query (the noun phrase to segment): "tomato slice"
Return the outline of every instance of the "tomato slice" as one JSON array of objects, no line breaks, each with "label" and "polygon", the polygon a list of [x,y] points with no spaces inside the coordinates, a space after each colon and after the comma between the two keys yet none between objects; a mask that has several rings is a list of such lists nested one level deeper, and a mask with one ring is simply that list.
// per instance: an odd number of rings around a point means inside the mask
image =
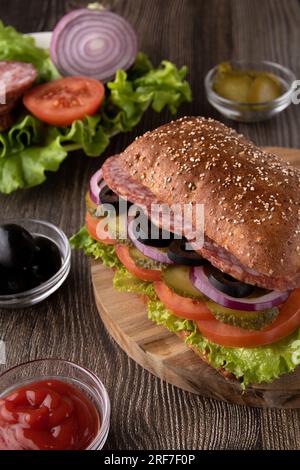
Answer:
[{"label": "tomato slice", "polygon": [[137,267],[130,255],[128,246],[124,245],[116,245],[116,253],[119,259],[126,268],[131,274],[144,281],[157,281],[161,279],[161,272],[158,270],[153,270]]},{"label": "tomato slice", "polygon": [[97,111],[102,103],[105,95],[105,89],[102,83],[92,78],[76,76],[77,77],[68,77],[43,84],[33,88],[23,96],[23,102],[26,108],[35,116],[42,121],[54,126],[69,126],[76,120],[81,120],[87,115],[94,115]]},{"label": "tomato slice", "polygon": [[107,231],[104,230],[99,223],[100,219],[92,216],[88,211],[86,214],[86,227],[89,234],[94,240],[99,241],[107,245],[115,245],[116,241],[110,238]]},{"label": "tomato slice", "polygon": [[190,298],[186,298],[179,295],[175,293],[168,287],[162,282],[156,282],[154,285],[156,293],[159,299],[163,302],[166,307],[170,310],[177,316],[181,318],[191,320],[210,319],[212,315],[210,311],[204,302],[200,300],[195,300]]},{"label": "tomato slice", "polygon": [[254,347],[272,344],[293,333],[300,325],[300,289],[295,289],[290,295],[287,301],[281,306],[279,314],[274,322],[260,331],[249,331],[225,324],[221,323],[212,315],[210,319],[205,320],[201,320],[197,322],[200,332],[208,339],[214,343],[228,347]]}]

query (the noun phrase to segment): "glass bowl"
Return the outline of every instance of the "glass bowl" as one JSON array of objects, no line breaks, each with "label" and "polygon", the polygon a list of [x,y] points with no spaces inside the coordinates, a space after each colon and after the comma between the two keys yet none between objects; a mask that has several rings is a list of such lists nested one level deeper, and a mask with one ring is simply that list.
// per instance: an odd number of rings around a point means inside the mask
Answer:
[{"label": "glass bowl", "polygon": [[232,120],[243,122],[256,122],[269,119],[278,114],[288,107],[291,103],[293,92],[293,84],[296,78],[293,72],[279,64],[268,61],[231,61],[230,64],[235,69],[260,71],[272,73],[280,82],[284,91],[282,95],[276,99],[265,103],[241,103],[224,98],[215,92],[213,88],[214,79],[218,71],[219,64],[209,71],[205,79],[205,86],[208,102],[224,116]]},{"label": "glass bowl", "polygon": [[62,265],[59,271],[50,279],[36,288],[21,293],[10,295],[0,295],[0,308],[23,308],[31,306],[41,302],[47,298],[57,290],[63,283],[66,279],[70,271],[71,263],[71,250],[68,239],[62,230],[50,223],[32,219],[24,219],[19,218],[15,219],[1,220],[0,224],[16,224],[21,226],[31,233],[33,235],[43,235],[55,243],[61,252],[62,260]]},{"label": "glass bowl", "polygon": [[74,363],[65,360],[57,359],[41,359],[28,362],[14,367],[0,375],[0,398],[5,397],[13,391],[28,384],[42,380],[53,380],[57,379],[63,381],[80,389],[94,404],[99,414],[101,424],[98,434],[86,450],[99,450],[103,448],[108,436],[110,425],[110,401],[105,387],[98,377],[91,371]]}]

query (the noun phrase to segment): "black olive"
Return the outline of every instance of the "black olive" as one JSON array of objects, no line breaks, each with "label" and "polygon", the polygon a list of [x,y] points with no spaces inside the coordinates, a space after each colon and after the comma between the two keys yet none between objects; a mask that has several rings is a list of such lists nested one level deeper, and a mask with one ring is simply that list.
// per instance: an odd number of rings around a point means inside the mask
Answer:
[{"label": "black olive", "polygon": [[33,285],[32,284],[30,276],[28,275],[27,268],[16,270],[10,270],[8,269],[4,270],[0,270],[0,295],[12,295],[22,293],[27,291],[32,288],[37,286],[37,284]]},{"label": "black olive", "polygon": [[30,289],[31,288],[30,283],[30,279],[29,279],[25,270],[13,270],[7,272],[7,294],[11,295],[21,293],[26,291]]},{"label": "black olive", "polygon": [[161,248],[168,247],[174,239],[175,235],[172,233],[161,229],[154,225],[149,219],[144,216],[140,214],[139,218],[134,221],[133,226],[134,232],[138,240],[145,245],[150,246]]},{"label": "black olive", "polygon": [[7,273],[5,269],[0,267],[0,295],[8,295],[7,274]]},{"label": "black olive", "polygon": [[35,282],[39,285],[48,280],[56,274],[60,269],[62,265],[62,258],[60,250],[54,242],[47,238],[42,236],[35,236],[36,249],[35,256],[34,256],[32,264],[28,271],[28,275],[32,278],[33,283]]},{"label": "black olive", "polygon": [[109,205],[113,206],[116,212],[116,216],[117,215],[121,212],[129,211],[128,210],[132,203],[128,201],[126,201],[121,198],[115,193],[107,186],[105,186],[100,192],[100,197],[101,205]]},{"label": "black olive", "polygon": [[186,239],[181,240],[174,240],[169,247],[168,256],[174,263],[182,265],[193,266],[200,266],[208,262],[194,251],[186,249],[186,244],[188,243]]},{"label": "black olive", "polygon": [[208,266],[207,271],[208,279],[211,284],[220,291],[232,297],[238,298],[242,298],[250,295],[254,291],[255,287],[251,285],[242,282],[223,272],[212,266]]},{"label": "black olive", "polygon": [[12,269],[19,269],[30,265],[34,256],[35,250],[35,242],[31,234],[21,227],[13,224],[5,225],[0,227],[0,264],[3,268]]}]

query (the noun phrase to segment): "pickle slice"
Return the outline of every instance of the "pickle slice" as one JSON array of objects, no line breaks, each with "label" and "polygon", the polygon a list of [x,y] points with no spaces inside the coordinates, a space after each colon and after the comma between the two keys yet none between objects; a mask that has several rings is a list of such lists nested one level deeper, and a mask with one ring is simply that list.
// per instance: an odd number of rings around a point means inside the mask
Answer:
[{"label": "pickle slice", "polygon": [[233,326],[248,330],[258,331],[262,329],[273,322],[276,318],[279,312],[278,308],[272,308],[261,311],[250,312],[246,311],[242,311],[230,309],[217,304],[211,301],[207,301],[206,304],[216,318],[219,321]]},{"label": "pickle slice", "polygon": [[251,86],[249,91],[248,102],[251,103],[261,103],[268,102],[272,101],[282,95],[282,87],[279,81],[275,76],[265,73],[267,74],[262,74],[256,77],[253,82]]},{"label": "pickle slice", "polygon": [[129,253],[134,262],[138,267],[146,269],[158,270],[163,269],[161,268],[166,265],[157,261],[146,256],[142,253],[136,248],[132,246],[132,247],[129,248]]},{"label": "pickle slice", "polygon": [[226,74],[222,74],[216,78],[214,85],[214,91],[221,96],[229,100],[241,103],[247,103],[250,89],[253,81],[251,77],[245,74],[231,72]]},{"label": "pickle slice", "polygon": [[194,299],[203,300],[206,298],[195,288],[190,280],[190,267],[181,265],[171,265],[162,271],[162,279],[167,286],[173,291],[180,296]]}]

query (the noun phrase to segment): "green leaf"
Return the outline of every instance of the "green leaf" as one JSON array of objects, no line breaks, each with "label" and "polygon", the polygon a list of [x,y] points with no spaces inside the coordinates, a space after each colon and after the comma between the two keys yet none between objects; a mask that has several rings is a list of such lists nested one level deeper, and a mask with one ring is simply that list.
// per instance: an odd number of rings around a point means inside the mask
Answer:
[{"label": "green leaf", "polygon": [[156,324],[164,326],[172,332],[177,333],[184,331],[189,332],[193,332],[194,328],[193,322],[175,317],[170,311],[165,308],[164,304],[160,301],[156,298],[156,299],[149,302],[148,305],[148,318],[156,323]]},{"label": "green leaf", "polygon": [[22,188],[27,188],[38,185],[44,182],[46,178],[45,171],[57,171],[62,161],[66,158],[67,154],[56,140],[52,144],[45,147],[29,147],[17,152],[15,152],[11,158],[4,158],[0,159],[0,191],[6,194],[8,194],[17,189]]},{"label": "green leaf", "polygon": [[149,58],[145,53],[139,52],[136,58],[136,60],[134,64],[128,72],[128,78],[131,82],[132,81],[145,75],[150,71],[154,69],[154,67]]},{"label": "green leaf", "polygon": [[31,63],[37,69],[40,82],[53,80],[59,78],[59,74],[49,58],[49,51],[39,48],[35,45],[35,41],[32,37],[26,36],[18,32],[12,26],[5,27],[3,23],[0,20],[0,60],[11,60]]},{"label": "green leaf", "polygon": [[97,260],[101,259],[104,265],[110,268],[114,268],[122,266],[116,254],[113,246],[103,244],[92,239],[89,235],[85,226],[81,230],[70,239],[70,243],[73,249],[83,250],[86,255],[93,258]]},{"label": "green leaf", "polygon": [[140,54],[134,67],[127,73],[124,71],[117,72],[115,81],[111,82],[107,85],[111,92],[102,111],[103,119],[103,124],[109,133],[112,135],[117,132],[126,132],[132,130],[140,121],[145,111],[151,106],[156,112],[160,112],[167,106],[174,115],[178,110],[179,106],[185,101],[191,101],[192,97],[190,86],[184,79],[187,73],[187,68],[183,67],[179,71],[175,65],[167,61],[163,61],[159,67],[155,69],[145,54]]},{"label": "green leaf", "polygon": [[155,291],[153,285],[153,283],[140,280],[127,271],[124,267],[122,267],[116,271],[114,278],[113,284],[116,290],[123,292],[128,292],[145,295],[150,299],[155,299],[156,297]]},{"label": "green leaf", "polygon": [[161,112],[164,107],[168,106],[171,112],[175,114],[181,104],[185,101],[191,101],[192,98],[189,83],[183,80],[187,74],[187,67],[184,67],[178,70],[175,65],[168,61],[163,61],[160,67],[156,70],[152,70],[144,76],[136,80],[135,84],[137,93],[141,95],[151,95],[152,107],[156,112]]},{"label": "green leaf", "polygon": [[[0,192],[7,194],[21,188],[29,188],[41,184],[46,180],[46,171],[56,172],[71,150],[83,149],[88,156],[96,157],[104,151],[108,145],[109,140],[99,125],[100,117],[87,117],[82,121],[75,121],[70,128],[57,128],[45,125],[31,116],[27,116],[20,121],[6,134],[0,134]],[[40,145],[36,145],[39,141]]]},{"label": "green leaf", "polygon": [[50,143],[55,139],[67,152],[72,150],[83,149],[86,155],[92,157],[96,157],[103,153],[109,144],[109,139],[99,124],[101,117],[98,115],[91,117],[87,115],[83,121],[74,121],[70,128],[64,128],[48,127],[45,135],[46,137],[46,142]]},{"label": "green leaf", "polygon": [[24,117],[20,117],[16,124],[10,129],[8,133],[0,133],[0,158],[4,157],[11,152],[11,153],[15,153],[19,152],[32,144],[37,143],[40,137],[41,138],[44,126],[40,121],[32,116],[28,115]]}]

